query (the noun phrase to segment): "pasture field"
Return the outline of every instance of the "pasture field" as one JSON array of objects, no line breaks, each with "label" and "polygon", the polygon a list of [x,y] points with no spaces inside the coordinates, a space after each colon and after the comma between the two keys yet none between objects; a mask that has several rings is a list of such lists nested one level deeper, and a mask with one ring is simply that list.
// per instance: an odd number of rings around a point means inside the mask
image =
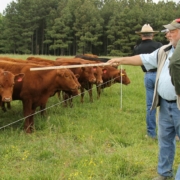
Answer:
[{"label": "pasture field", "polygon": [[[25,134],[23,130],[23,122],[22,105],[21,101],[12,101],[12,109],[5,113],[0,108],[0,155],[1,159],[0,168],[0,180],[150,180],[157,175],[156,171],[158,154],[158,141],[144,138],[146,134],[145,111],[145,100],[144,75],[140,67],[124,66],[131,82],[128,86],[116,84],[104,90],[99,100],[96,99],[96,89],[94,85],[93,92],[94,102],[90,104],[87,92],[85,94],[85,99],[83,104],[80,103],[80,97],[78,96],[73,99],[73,108],[67,107],[63,107],[62,102],[55,96],[50,98],[47,105],[48,108],[45,117],[41,117],[40,113],[35,114],[35,132],[31,134]],[[180,159],[180,144],[178,141],[174,167],[175,173]],[[24,59],[29,56],[6,55],[6,56]],[[54,59],[57,57],[49,56],[40,56],[45,58]],[[1,128],[7,125],[7,127]]]}]

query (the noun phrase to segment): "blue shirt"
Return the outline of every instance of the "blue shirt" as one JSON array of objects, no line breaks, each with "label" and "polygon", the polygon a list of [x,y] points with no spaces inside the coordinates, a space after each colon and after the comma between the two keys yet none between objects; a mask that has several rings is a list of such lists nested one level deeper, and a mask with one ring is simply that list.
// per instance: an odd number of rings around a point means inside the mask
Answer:
[{"label": "blue shirt", "polygon": [[[161,72],[157,86],[157,91],[160,96],[164,99],[169,100],[175,100],[176,98],[175,88],[172,83],[171,81],[171,77],[169,71],[169,59],[172,55],[174,50],[174,47],[172,47],[169,52],[166,60]],[[153,52],[149,54],[140,54],[140,58],[141,58],[143,64],[147,70],[154,69],[152,68],[157,68],[157,57],[158,49]]]}]

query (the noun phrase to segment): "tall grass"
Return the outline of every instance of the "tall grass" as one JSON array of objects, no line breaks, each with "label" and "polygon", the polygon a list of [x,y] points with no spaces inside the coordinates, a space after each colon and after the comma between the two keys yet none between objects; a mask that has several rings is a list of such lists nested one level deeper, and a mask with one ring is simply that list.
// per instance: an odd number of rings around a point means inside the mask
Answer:
[{"label": "tall grass", "polygon": [[[80,103],[80,97],[78,96],[73,99],[74,108],[64,108],[61,101],[55,96],[50,98],[47,105],[48,109],[44,118],[38,113],[35,117],[35,132],[31,134],[25,134],[23,130],[23,120],[17,121],[23,118],[21,101],[12,101],[12,109],[5,113],[0,110],[0,128],[9,123],[9,126],[0,130],[0,155],[1,159],[0,168],[0,179],[5,180],[99,180],[149,180],[158,174],[156,172],[158,152],[158,141],[144,138],[146,134],[145,111],[145,92],[143,80],[143,73],[139,67],[123,66],[126,70],[131,82],[128,86],[116,84],[104,90],[99,100],[96,99],[96,91],[94,86],[93,91],[94,102],[90,103],[87,91],[85,94],[85,99],[83,104]],[[174,167],[175,172],[180,161],[180,152],[177,151]],[[25,59],[27,56],[11,56]],[[55,57],[48,57],[50,59],[55,59]],[[179,142],[176,148],[180,148]],[[18,122],[11,124],[16,121]]]}]

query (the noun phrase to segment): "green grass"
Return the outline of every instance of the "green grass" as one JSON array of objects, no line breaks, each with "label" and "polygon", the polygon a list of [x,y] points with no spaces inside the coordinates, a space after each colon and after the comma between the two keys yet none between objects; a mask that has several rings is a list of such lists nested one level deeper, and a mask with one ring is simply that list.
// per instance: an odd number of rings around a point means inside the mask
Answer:
[{"label": "green grass", "polygon": [[[49,99],[47,106],[47,113],[45,117],[41,117],[40,114],[35,115],[35,132],[31,134],[25,134],[23,130],[23,119],[0,130],[0,155],[1,159],[0,168],[0,179],[3,180],[93,180],[150,180],[157,175],[156,171],[158,152],[158,142],[150,139],[145,138],[146,131],[145,114],[145,102],[144,75],[140,67],[123,66],[126,70],[131,82],[128,86],[116,84],[104,90],[99,100],[96,99],[96,91],[94,86],[93,92],[94,102],[90,104],[87,92],[86,91],[84,103],[80,104],[80,97],[78,96],[73,99],[74,108],[64,108],[56,96]],[[22,111],[22,105],[21,101],[12,101],[12,109],[5,113],[0,110],[0,127],[14,122],[23,118]],[[180,152],[177,150],[174,167],[175,172],[180,161]],[[6,55],[24,59],[28,56],[20,56]],[[179,142],[176,148],[180,148]],[[48,56],[49,59],[56,59]],[[122,89],[122,97],[121,94],[121,87]],[[122,107],[121,104],[121,97],[122,99]]]}]

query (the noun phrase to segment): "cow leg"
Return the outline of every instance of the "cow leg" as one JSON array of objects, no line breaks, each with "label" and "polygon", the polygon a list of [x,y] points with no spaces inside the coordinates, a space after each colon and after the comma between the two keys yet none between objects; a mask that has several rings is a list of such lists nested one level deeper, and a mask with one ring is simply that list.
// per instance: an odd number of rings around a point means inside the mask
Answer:
[{"label": "cow leg", "polygon": [[68,103],[67,102],[69,98],[69,95],[67,93],[63,92],[62,91],[63,101],[63,106],[66,107],[68,106]]},{"label": "cow leg", "polygon": [[93,84],[89,83],[88,82],[88,87],[87,88],[89,96],[90,103],[91,102],[93,102],[92,91]]},{"label": "cow leg", "polygon": [[92,92],[92,88],[91,87],[88,91],[90,100],[90,102],[93,102]]},{"label": "cow leg", "polygon": [[32,113],[32,102],[29,100],[24,100],[22,101],[23,103],[23,113],[25,118],[24,127],[24,131],[27,133],[32,133],[32,128],[31,130],[32,123],[32,119],[30,119],[30,117],[33,118],[33,114],[32,117],[30,116]]},{"label": "cow leg", "polygon": [[[31,132],[35,131],[34,130],[34,115],[33,115],[31,117],[30,115],[29,122],[29,127]],[[33,109],[32,112],[32,114],[36,113],[35,112],[35,109]]]},{"label": "cow leg", "polygon": [[72,109],[73,105],[73,101],[72,100],[73,96],[68,93],[64,92],[63,93],[64,107],[67,107],[69,105]]},{"label": "cow leg", "polygon": [[46,108],[46,104],[40,106],[41,116],[46,116],[46,110],[45,110]]},{"label": "cow leg", "polygon": [[7,111],[5,106],[5,102],[2,101],[1,103],[1,107],[4,112],[6,112]]},{"label": "cow leg", "polygon": [[0,105],[3,111],[6,112],[7,110],[5,105],[7,104],[7,108],[10,109],[11,109],[11,105],[10,102],[2,102],[1,105]]},{"label": "cow leg", "polygon": [[72,109],[73,105],[73,96],[70,96],[69,103],[69,105]]},{"label": "cow leg", "polygon": [[56,93],[58,97],[59,100],[61,100],[61,91],[57,91]]},{"label": "cow leg", "polygon": [[34,112],[33,111],[32,115],[25,119],[24,128],[25,132],[28,133],[32,133],[34,129],[34,122],[33,118],[34,114],[33,116]]},{"label": "cow leg", "polygon": [[10,109],[11,109],[11,105],[10,102],[7,102],[7,108]]},{"label": "cow leg", "polygon": [[97,95],[97,99],[100,99],[101,91],[101,86],[100,85],[96,85]]},{"label": "cow leg", "polygon": [[81,90],[81,100],[80,100],[82,104],[84,101],[84,89],[81,85],[80,92]]}]

